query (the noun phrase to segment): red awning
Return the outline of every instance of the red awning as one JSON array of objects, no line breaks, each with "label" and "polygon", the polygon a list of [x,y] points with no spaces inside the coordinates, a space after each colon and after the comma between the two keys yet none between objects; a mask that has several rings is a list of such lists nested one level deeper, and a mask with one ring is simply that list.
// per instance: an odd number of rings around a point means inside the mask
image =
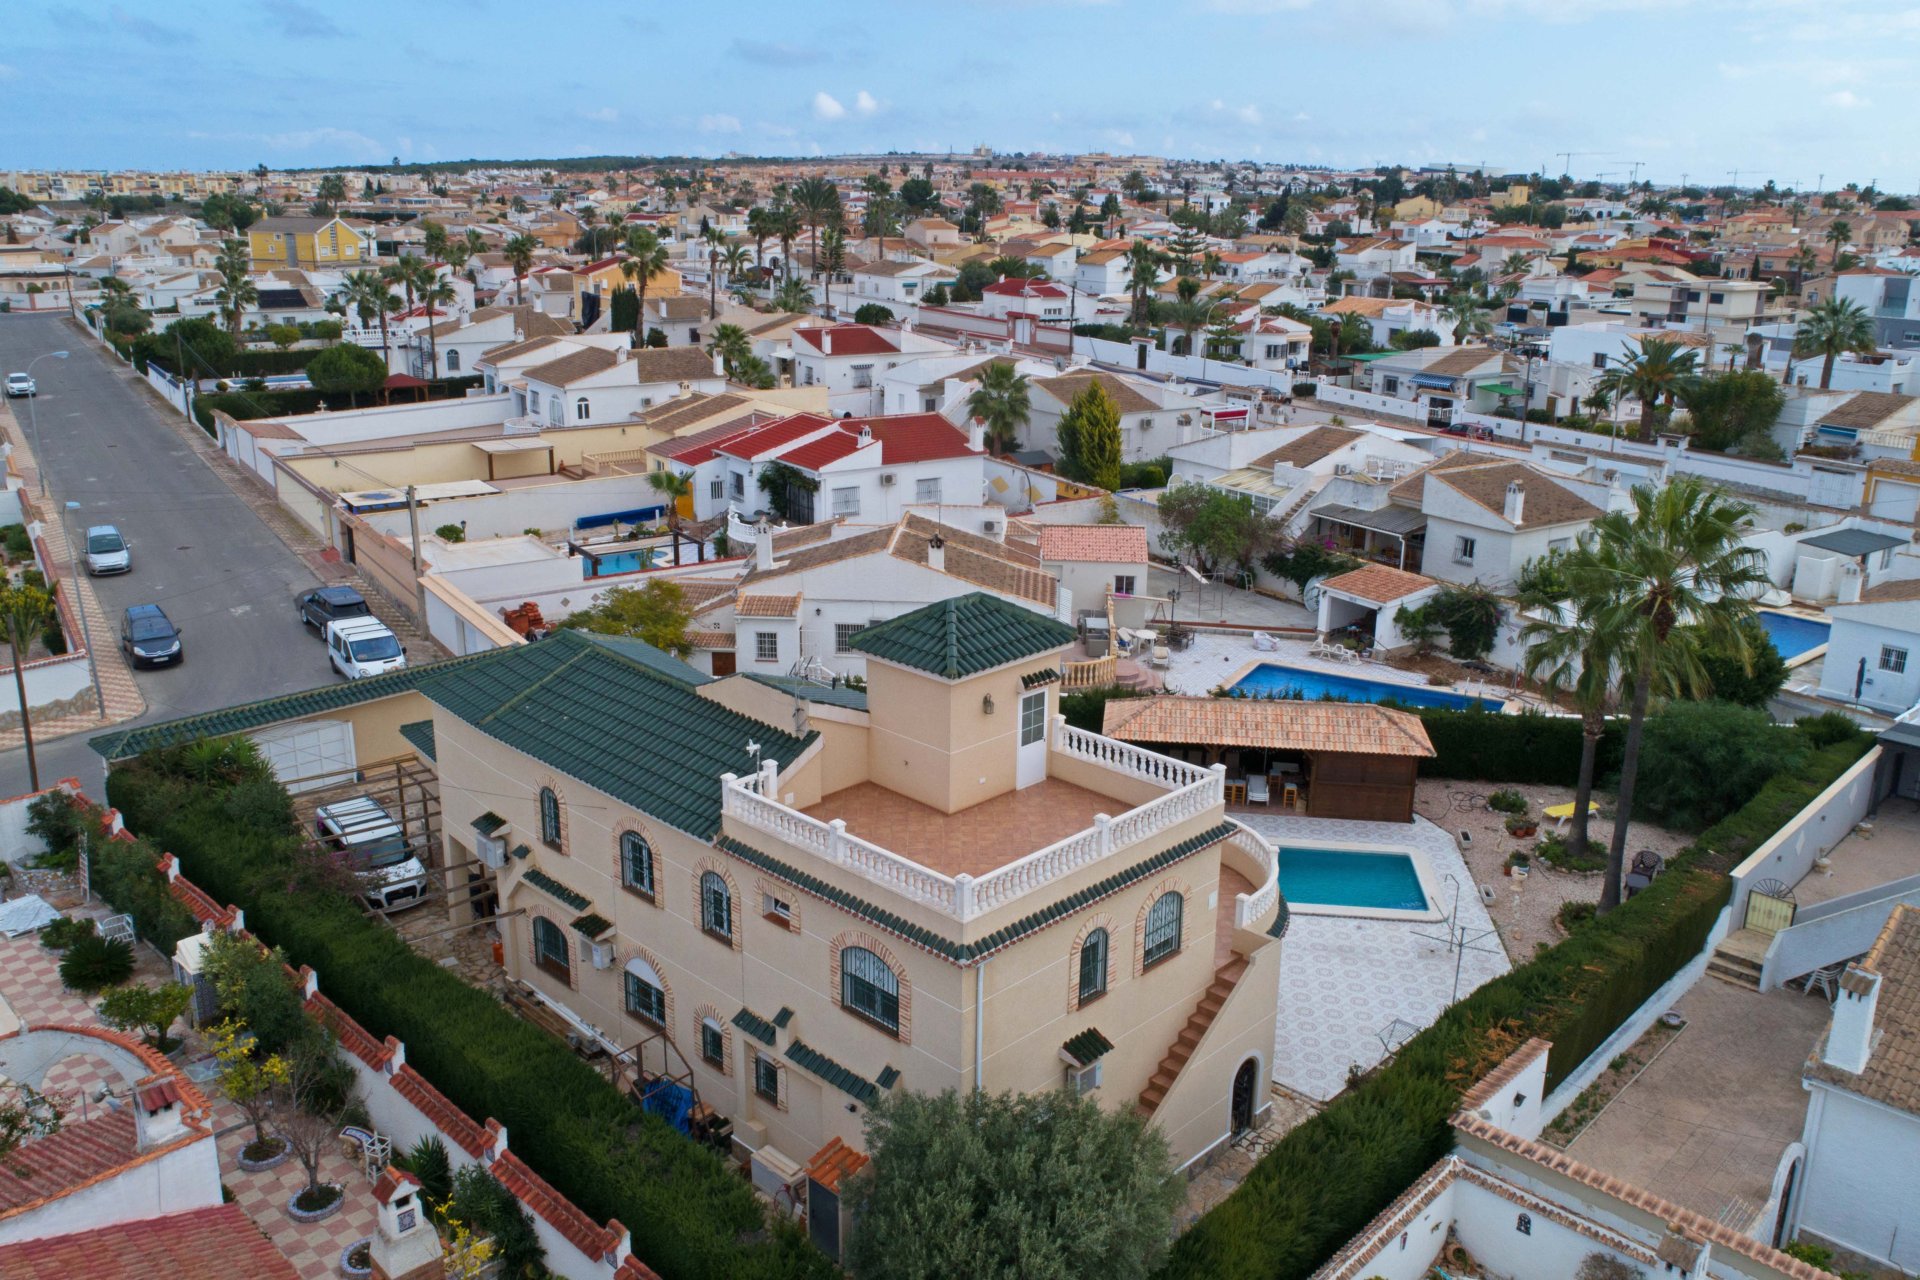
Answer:
[{"label": "red awning", "polygon": [[387,390],[415,388],[423,388],[430,385],[427,381],[413,376],[400,373],[388,375],[383,385]]}]

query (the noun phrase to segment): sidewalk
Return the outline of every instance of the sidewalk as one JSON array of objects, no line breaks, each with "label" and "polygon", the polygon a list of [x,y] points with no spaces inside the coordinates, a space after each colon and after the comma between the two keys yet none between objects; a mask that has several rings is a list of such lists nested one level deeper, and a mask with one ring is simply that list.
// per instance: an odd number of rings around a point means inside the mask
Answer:
[{"label": "sidewalk", "polygon": [[[91,643],[90,655],[105,705],[102,713],[83,712],[31,722],[36,744],[76,734],[93,732],[144,714],[147,705],[114,641],[115,625],[100,604],[87,573],[75,571],[73,548],[69,545],[64,510],[57,495],[38,496],[39,471],[22,426],[8,405],[0,405],[0,433],[12,446],[11,469],[22,481],[22,514],[43,521],[43,539],[52,562],[53,576],[68,593],[69,604],[78,602]],[[18,729],[0,729],[0,751],[23,745],[24,734]],[[84,641],[76,635],[68,640],[77,649]]]}]

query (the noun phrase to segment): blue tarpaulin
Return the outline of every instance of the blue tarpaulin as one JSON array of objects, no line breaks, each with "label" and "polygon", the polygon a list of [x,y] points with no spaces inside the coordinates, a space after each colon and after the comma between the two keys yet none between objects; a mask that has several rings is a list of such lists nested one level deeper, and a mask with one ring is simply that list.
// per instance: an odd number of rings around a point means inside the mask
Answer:
[{"label": "blue tarpaulin", "polygon": [[689,1132],[689,1118],[693,1102],[692,1089],[663,1078],[657,1078],[646,1084],[642,1097],[643,1109],[658,1116],[684,1134]]}]

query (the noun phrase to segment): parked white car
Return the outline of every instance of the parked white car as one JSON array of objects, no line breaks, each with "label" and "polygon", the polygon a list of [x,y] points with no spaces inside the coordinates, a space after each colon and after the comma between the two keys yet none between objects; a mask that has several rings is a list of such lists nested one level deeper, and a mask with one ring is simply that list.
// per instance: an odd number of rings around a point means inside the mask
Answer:
[{"label": "parked white car", "polygon": [[417,905],[425,899],[426,872],[411,848],[400,825],[370,796],[362,796],[321,807],[315,813],[315,833],[329,849],[345,855],[352,869],[361,875],[364,901],[374,910],[390,911]]},{"label": "parked white car", "polygon": [[326,630],[329,660],[335,670],[351,681],[405,668],[406,651],[392,631],[374,617],[351,617],[330,622]]},{"label": "parked white car", "polygon": [[6,393],[9,398],[33,397],[37,394],[36,384],[29,374],[23,372],[9,373],[6,382]]}]

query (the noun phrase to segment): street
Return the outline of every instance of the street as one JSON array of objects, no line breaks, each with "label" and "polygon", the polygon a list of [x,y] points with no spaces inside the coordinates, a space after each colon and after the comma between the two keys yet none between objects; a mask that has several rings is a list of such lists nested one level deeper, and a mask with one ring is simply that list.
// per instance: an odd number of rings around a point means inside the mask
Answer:
[{"label": "street", "polygon": [[[82,504],[70,517],[76,549],[88,524],[115,524],[132,547],[132,572],[92,581],[115,632],[92,638],[103,663],[117,662],[119,614],[130,604],[158,603],[183,633],[184,662],[178,666],[135,673],[147,710],[143,717],[114,728],[162,720],[333,682],[323,647],[298,623],[292,602],[297,592],[317,584],[315,575],[175,432],[162,407],[132,381],[132,371],[109,358],[71,323],[58,316],[0,315],[0,370],[19,370],[42,353],[66,349],[69,359],[42,359],[33,369],[39,392],[36,406],[12,402],[23,429],[37,416],[36,452],[48,487],[49,511],[57,516],[66,500]],[[78,734],[41,745],[38,756],[41,784],[75,775],[97,796],[103,764],[87,745],[90,734]],[[0,754],[0,796],[28,790],[26,753],[16,748]]]}]

